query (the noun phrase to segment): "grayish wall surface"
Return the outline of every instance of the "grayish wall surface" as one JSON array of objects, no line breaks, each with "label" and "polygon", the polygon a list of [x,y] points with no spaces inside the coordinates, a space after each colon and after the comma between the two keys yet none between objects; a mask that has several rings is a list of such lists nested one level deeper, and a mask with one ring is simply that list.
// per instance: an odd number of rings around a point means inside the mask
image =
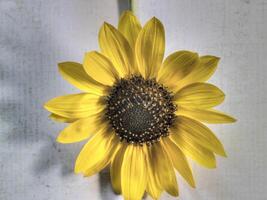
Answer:
[{"label": "grayish wall surface", "polygon": [[[85,51],[98,49],[97,36],[98,30],[104,20],[117,25],[118,17],[118,2],[114,0],[91,1],[93,0],[0,0],[0,171],[0,200],[7,200],[92,200],[115,200],[123,198],[112,193],[107,172],[103,172],[90,178],[74,175],[72,171],[75,158],[83,144],[62,145],[55,142],[56,135],[65,125],[53,122],[47,118],[48,114],[42,107],[43,103],[54,96],[77,92],[77,90],[62,79],[57,70],[57,63],[65,60],[81,61]],[[137,14],[143,23],[151,17],[156,16],[164,23],[166,34],[166,55],[174,50],[186,49],[196,51],[202,55],[207,54],[217,55],[222,58],[218,69],[210,82],[214,83],[224,90],[227,95],[225,102],[220,109],[233,114],[238,120],[237,124],[211,126],[223,143],[228,153],[228,159],[218,158],[218,166],[216,170],[205,169],[192,162],[197,188],[192,190],[178,175],[181,200],[265,200],[267,196],[266,186],[267,182],[267,83],[266,79],[267,71],[266,61],[267,49],[267,0],[204,0],[200,1],[188,0],[168,0],[162,1],[146,0],[137,2]],[[175,199],[164,193],[162,200]]]}]

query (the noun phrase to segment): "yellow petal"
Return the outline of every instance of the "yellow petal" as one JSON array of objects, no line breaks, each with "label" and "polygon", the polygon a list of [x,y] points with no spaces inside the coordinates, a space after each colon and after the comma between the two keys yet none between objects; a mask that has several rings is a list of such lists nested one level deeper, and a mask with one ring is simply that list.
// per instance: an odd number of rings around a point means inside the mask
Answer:
[{"label": "yellow petal", "polygon": [[53,114],[50,114],[49,118],[55,121],[60,122],[67,123],[71,123],[77,120],[77,119],[63,117],[63,116],[58,115],[51,113]]},{"label": "yellow petal", "polygon": [[92,137],[89,141],[83,148],[78,156],[78,157],[75,164],[75,173],[82,173],[86,176],[90,176],[98,172],[108,165],[114,152],[115,152],[119,142],[118,137],[113,133],[108,132],[107,128],[102,128],[97,134]]},{"label": "yellow petal", "polygon": [[75,94],[63,96],[61,96],[54,98],[47,102],[44,106],[47,110],[58,115],[68,118],[83,118],[91,116],[97,113],[98,113],[104,109],[104,104],[102,98],[97,95],[93,94],[83,93],[79,93],[81,94]]},{"label": "yellow petal", "polygon": [[212,76],[216,69],[220,58],[213,56],[208,55],[200,57],[199,62],[199,64],[194,68],[190,74],[180,81],[179,80],[179,84],[176,85],[176,89],[175,90],[177,91],[187,85],[197,82],[204,82],[206,81]]},{"label": "yellow petal", "polygon": [[189,117],[206,123],[232,123],[236,121],[234,118],[222,112],[216,110],[210,109],[206,109],[190,108],[179,106],[176,112],[176,115],[180,115]]},{"label": "yellow petal", "polygon": [[196,142],[193,140],[188,140],[180,135],[178,131],[177,133],[172,132],[174,133],[170,134],[170,137],[178,147],[182,150],[184,154],[192,159],[201,165],[208,168],[215,168],[216,166],[216,162],[214,154],[209,150],[200,145]]},{"label": "yellow petal", "polygon": [[218,88],[215,86],[211,84],[205,83],[194,83],[183,88],[176,93],[174,97],[174,101],[179,105],[189,107],[206,108],[210,108],[215,106],[218,105],[223,102],[225,96],[223,92]]},{"label": "yellow petal", "polygon": [[102,53],[110,59],[120,76],[120,77],[124,77],[130,73],[131,71],[132,66],[134,62],[133,52],[128,42],[120,32],[115,28],[111,25],[107,23],[104,23],[104,24],[100,30],[99,35],[99,42]]},{"label": "yellow petal", "polygon": [[162,143],[157,142],[151,146],[151,156],[153,164],[152,166],[156,167],[155,174],[156,178],[159,180],[161,187],[173,196],[178,196],[178,184],[176,178],[174,169],[171,161],[166,151],[162,148]]},{"label": "yellow petal", "polygon": [[88,76],[83,67],[81,64],[73,62],[64,62],[58,64],[59,68],[59,71],[65,80],[66,80],[79,89],[83,91],[100,95],[103,95],[107,93],[107,87],[102,84],[99,83],[90,77]]},{"label": "yellow petal", "polygon": [[88,138],[92,135],[96,133],[100,128],[101,130],[101,126],[104,126],[105,122],[101,119],[102,115],[100,114],[96,115],[94,115],[87,118],[80,119],[75,122],[71,124],[61,131],[57,139],[58,142],[63,143],[70,143],[79,142]]},{"label": "yellow petal", "polygon": [[168,86],[169,87],[173,87],[175,88],[179,82],[181,80],[189,74],[197,65],[199,61],[198,54],[193,52],[187,51],[177,51],[169,56],[164,60],[163,64],[160,69],[158,75],[157,80],[163,84]]},{"label": "yellow petal", "polygon": [[121,143],[119,148],[116,154],[112,160],[111,163],[110,171],[111,181],[114,191],[118,194],[121,194],[121,168],[124,156],[125,151],[127,146],[127,144],[125,144]]},{"label": "yellow petal", "polygon": [[225,150],[224,150],[223,146],[219,140],[212,132],[210,129],[201,123],[193,119],[183,116],[179,116],[175,125],[177,128],[180,136],[188,140],[193,140],[204,147],[220,155],[225,156],[226,156]]},{"label": "yellow petal", "polygon": [[105,85],[112,86],[113,84],[119,77],[118,73],[113,65],[109,60],[108,58],[101,54],[95,51],[87,53],[86,52],[83,65],[85,70],[89,76],[93,78],[97,81]]},{"label": "yellow petal", "polygon": [[160,196],[162,192],[162,187],[161,189],[160,183],[157,177],[155,176],[157,172],[156,171],[156,167],[153,163],[153,160],[154,158],[150,156],[152,155],[150,151],[151,148],[148,145],[147,148],[143,148],[146,150],[146,163],[148,176],[147,191],[150,196],[154,199],[159,199]]},{"label": "yellow petal", "polygon": [[165,34],[163,24],[155,17],[150,20],[147,23],[143,28],[139,34],[136,43],[135,49],[136,59],[138,66],[139,70],[143,77],[148,78],[155,78],[162,63],[163,57],[164,57],[165,45]]},{"label": "yellow petal", "polygon": [[129,144],[125,152],[123,162],[121,168],[121,184],[123,197],[128,200],[141,200],[145,191],[147,183],[147,174],[145,162],[145,155],[143,149],[144,148],[140,146],[136,146]]},{"label": "yellow petal", "polygon": [[173,164],[176,169],[180,174],[188,183],[191,186],[195,188],[195,182],[192,173],[192,171],[185,156],[178,146],[173,143],[168,137],[164,137],[166,138],[163,138],[164,146],[168,154],[171,159]]},{"label": "yellow petal", "polygon": [[138,36],[138,35],[142,28],[140,23],[137,17],[130,11],[124,11],[120,18],[119,22],[118,29],[124,36],[128,41],[133,50],[134,49],[136,40]]}]

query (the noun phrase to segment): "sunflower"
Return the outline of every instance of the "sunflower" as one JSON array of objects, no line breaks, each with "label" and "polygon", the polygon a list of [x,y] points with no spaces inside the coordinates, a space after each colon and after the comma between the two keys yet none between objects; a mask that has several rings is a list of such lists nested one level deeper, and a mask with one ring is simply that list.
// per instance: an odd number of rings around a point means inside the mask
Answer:
[{"label": "sunflower", "polygon": [[175,170],[187,181],[190,186],[195,187],[195,183],[192,172],[187,160],[188,157],[203,166],[209,168],[216,168],[215,154],[226,156],[223,146],[211,130],[202,123],[232,123],[235,119],[212,108],[223,102],[225,95],[220,89],[213,85],[205,82],[214,73],[220,58],[210,55],[200,56],[194,52],[182,50],[173,53],[164,59],[165,43],[165,34],[163,25],[157,18],[153,17],[142,27],[137,18],[129,11],[125,11],[120,18],[118,29],[108,23],[104,23],[99,32],[99,39],[100,51],[94,51],[86,53],[82,64],[71,62],[64,62],[59,64],[59,71],[66,80],[82,91],[82,93],[56,97],[45,104],[45,108],[52,113],[50,117],[54,120],[70,124],[60,132],[57,141],[61,143],[75,143],[90,138],[79,154],[76,162],[74,171],[85,176],[90,176],[105,168],[110,167],[111,182],[115,192],[123,195],[126,200],[140,200],[146,191],[154,199],[158,199],[164,190],[171,195],[178,196],[178,187]]}]

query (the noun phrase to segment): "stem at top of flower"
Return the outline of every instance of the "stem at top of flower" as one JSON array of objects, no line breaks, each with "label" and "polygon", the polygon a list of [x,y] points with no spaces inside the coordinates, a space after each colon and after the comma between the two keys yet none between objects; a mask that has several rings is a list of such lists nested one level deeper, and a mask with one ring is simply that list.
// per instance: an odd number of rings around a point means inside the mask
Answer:
[{"label": "stem at top of flower", "polygon": [[136,9],[135,4],[135,0],[129,0],[129,10],[131,10],[134,14]]}]

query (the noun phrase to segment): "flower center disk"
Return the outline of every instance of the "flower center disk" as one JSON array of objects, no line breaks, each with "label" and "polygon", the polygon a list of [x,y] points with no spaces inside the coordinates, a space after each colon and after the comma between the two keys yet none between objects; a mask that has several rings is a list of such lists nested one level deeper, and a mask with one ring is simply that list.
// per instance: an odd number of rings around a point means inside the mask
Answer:
[{"label": "flower center disk", "polygon": [[133,76],[127,79],[123,78],[114,85],[107,99],[107,112],[106,114],[109,121],[114,130],[121,140],[125,140],[129,143],[133,143],[141,145],[144,143],[151,144],[159,141],[160,137],[169,135],[169,127],[174,123],[176,107],[172,100],[172,96],[163,85],[159,84],[153,79],[146,80],[139,76]]}]

